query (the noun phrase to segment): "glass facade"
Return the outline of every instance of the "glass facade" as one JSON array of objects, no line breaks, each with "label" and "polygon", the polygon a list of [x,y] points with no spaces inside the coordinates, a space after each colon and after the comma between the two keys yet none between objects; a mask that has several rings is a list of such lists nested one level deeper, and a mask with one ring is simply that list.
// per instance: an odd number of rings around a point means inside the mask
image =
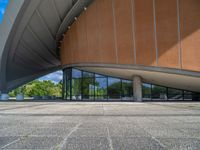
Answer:
[{"label": "glass facade", "polygon": [[150,100],[157,101],[155,100],[164,101],[184,101],[182,100],[189,101],[193,101],[191,100],[197,101],[199,100],[200,102],[200,94],[198,93],[177,89],[167,87],[156,85],[145,83],[143,83],[142,86],[143,100],[148,101],[152,101]]},{"label": "glass facade", "polygon": [[[103,101],[114,101],[112,100],[121,101],[134,101],[133,94],[133,85],[132,81],[103,75],[98,74],[80,70],[75,68],[68,68],[64,70],[63,83],[63,95],[64,99],[69,100],[77,100],[84,101],[82,100],[96,101],[94,100]],[[200,100],[200,94],[198,93],[187,91],[157,85],[146,83],[142,83],[142,93],[143,101],[163,101],[184,100],[188,101],[195,100]]]},{"label": "glass facade", "polygon": [[69,100],[100,100],[104,101],[108,100],[112,101],[113,100],[133,100],[133,96],[132,81],[102,75],[89,72],[83,71],[73,68],[69,68],[64,70],[64,77],[63,82],[64,80],[63,91],[64,89],[63,95],[64,99]]}]

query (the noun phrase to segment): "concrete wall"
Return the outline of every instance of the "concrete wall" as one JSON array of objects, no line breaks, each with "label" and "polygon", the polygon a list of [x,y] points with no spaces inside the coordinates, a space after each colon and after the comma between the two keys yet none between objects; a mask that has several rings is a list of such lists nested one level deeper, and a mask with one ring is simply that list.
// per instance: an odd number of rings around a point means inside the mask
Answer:
[{"label": "concrete wall", "polygon": [[200,72],[200,29],[200,1],[198,0],[119,0],[95,0],[86,11],[83,12],[73,24],[64,37],[61,47],[61,57],[62,65],[81,63],[95,63],[118,64],[127,64],[131,65],[134,64],[148,66],[154,66],[181,69]]}]

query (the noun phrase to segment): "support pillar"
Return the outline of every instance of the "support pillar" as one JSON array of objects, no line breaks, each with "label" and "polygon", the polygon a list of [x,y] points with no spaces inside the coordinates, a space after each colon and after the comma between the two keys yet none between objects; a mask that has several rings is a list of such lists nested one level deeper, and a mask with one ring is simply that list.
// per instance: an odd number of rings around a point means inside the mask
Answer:
[{"label": "support pillar", "polygon": [[137,102],[142,102],[142,80],[140,76],[133,76],[133,90],[134,100]]}]

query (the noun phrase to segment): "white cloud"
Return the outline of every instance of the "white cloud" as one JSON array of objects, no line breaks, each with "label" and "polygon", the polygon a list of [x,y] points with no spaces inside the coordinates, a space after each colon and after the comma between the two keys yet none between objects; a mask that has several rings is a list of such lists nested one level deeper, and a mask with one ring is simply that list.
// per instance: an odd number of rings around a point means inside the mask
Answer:
[{"label": "white cloud", "polygon": [[44,80],[50,80],[54,82],[55,83],[57,83],[62,80],[63,76],[63,72],[62,71],[58,71],[47,75],[40,78],[38,79],[43,81]]}]

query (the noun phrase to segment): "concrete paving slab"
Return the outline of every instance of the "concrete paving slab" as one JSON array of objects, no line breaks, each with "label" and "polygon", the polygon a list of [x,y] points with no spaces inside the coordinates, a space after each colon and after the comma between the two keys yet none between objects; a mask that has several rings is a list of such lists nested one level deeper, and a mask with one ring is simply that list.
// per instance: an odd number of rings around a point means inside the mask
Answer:
[{"label": "concrete paving slab", "polygon": [[0,102],[0,149],[67,149],[71,150],[75,149],[86,150],[130,150],[134,149],[138,150],[175,149],[194,149],[200,150],[200,103],[184,103],[180,102],[168,103],[151,103],[109,102],[27,102]]}]

